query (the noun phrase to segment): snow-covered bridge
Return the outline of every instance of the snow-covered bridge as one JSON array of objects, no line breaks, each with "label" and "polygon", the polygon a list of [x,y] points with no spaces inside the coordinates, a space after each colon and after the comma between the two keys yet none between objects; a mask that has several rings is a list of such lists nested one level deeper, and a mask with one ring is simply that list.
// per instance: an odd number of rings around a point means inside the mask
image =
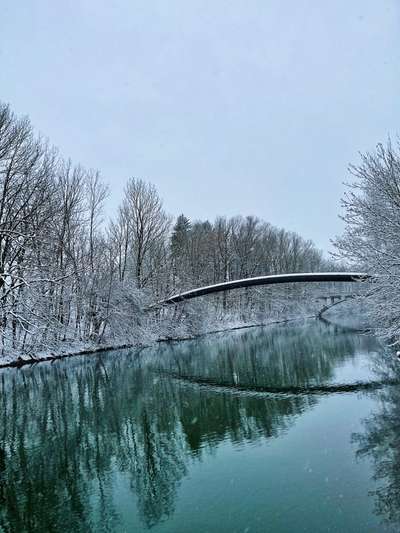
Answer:
[{"label": "snow-covered bridge", "polygon": [[265,285],[292,283],[351,282],[359,282],[367,279],[371,276],[365,273],[355,272],[323,272],[319,273],[293,273],[261,276],[224,282],[198,288],[174,295],[155,304],[151,307],[157,307],[163,305],[175,304],[181,302],[206,295],[235,289]]}]

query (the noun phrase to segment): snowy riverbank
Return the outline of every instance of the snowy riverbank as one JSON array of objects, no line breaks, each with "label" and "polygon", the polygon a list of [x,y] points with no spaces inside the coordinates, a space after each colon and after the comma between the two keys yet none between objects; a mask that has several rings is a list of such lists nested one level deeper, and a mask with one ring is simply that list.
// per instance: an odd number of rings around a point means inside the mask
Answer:
[{"label": "snowy riverbank", "polygon": [[179,342],[187,340],[192,340],[207,335],[232,331],[236,330],[280,324],[313,318],[317,318],[315,315],[300,317],[293,317],[254,323],[233,323],[221,329],[206,330],[196,334],[171,336],[150,339],[146,342],[131,342],[96,345],[97,344],[79,343],[71,344],[67,347],[62,347],[58,350],[51,350],[39,352],[35,355],[27,354],[17,354],[6,355],[0,358],[0,369],[13,367],[18,368],[27,365],[32,365],[44,362],[49,362],[77,356],[89,355],[95,355],[103,352],[131,348],[139,349],[166,342]]}]

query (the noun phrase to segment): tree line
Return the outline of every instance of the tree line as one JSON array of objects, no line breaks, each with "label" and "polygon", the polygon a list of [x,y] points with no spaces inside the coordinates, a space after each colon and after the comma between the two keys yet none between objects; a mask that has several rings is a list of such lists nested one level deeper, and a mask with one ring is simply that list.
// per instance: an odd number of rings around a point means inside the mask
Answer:
[{"label": "tree line", "polygon": [[[213,221],[192,221],[182,214],[175,221],[167,213],[158,192],[152,184],[137,178],[128,179],[116,215],[110,220],[105,219],[105,207],[110,192],[99,171],[85,168],[61,156],[58,150],[36,133],[28,118],[16,116],[7,104],[0,104],[0,353],[33,353],[38,350],[50,350],[72,344],[134,342],[146,335],[156,335],[167,322],[172,329],[189,315],[163,312],[149,315],[143,311],[147,304],[190,287],[251,276],[273,273],[326,270],[330,265],[313,243],[292,232],[278,228],[253,216],[228,218],[219,216]],[[225,294],[211,300],[210,304],[223,312],[244,306],[242,295],[239,299]],[[247,291],[245,303],[249,304],[251,293]]]}]

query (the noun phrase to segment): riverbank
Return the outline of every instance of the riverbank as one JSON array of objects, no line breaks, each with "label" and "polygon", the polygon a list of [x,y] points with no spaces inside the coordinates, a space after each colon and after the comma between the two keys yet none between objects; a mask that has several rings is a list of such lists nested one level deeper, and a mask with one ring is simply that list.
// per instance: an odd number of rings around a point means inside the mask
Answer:
[{"label": "riverbank", "polygon": [[180,342],[188,340],[194,340],[208,335],[233,331],[238,330],[281,324],[313,318],[318,318],[318,314],[308,316],[287,318],[279,320],[273,320],[259,323],[241,324],[216,330],[209,330],[196,334],[184,336],[170,336],[157,338],[150,342],[146,343],[124,343],[109,345],[80,345],[74,345],[65,350],[41,352],[34,356],[21,354],[15,357],[9,356],[5,356],[0,362],[0,369],[5,368],[19,368],[28,365],[35,365],[42,362],[53,362],[57,360],[78,356],[91,355],[96,355],[108,351],[134,348],[139,350],[145,348],[150,347],[159,343],[176,342]]}]

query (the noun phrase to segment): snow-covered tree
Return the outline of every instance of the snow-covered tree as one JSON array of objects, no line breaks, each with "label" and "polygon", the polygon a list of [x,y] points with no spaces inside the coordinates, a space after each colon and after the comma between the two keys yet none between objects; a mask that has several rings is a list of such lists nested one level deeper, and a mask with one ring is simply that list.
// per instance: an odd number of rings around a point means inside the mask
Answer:
[{"label": "snow-covered tree", "polygon": [[359,166],[351,166],[350,170],[355,180],[348,185],[348,189],[343,199],[345,230],[343,236],[335,240],[337,255],[373,276],[368,282],[370,286],[367,295],[370,315],[380,334],[398,342],[400,331],[400,158],[399,145],[396,149],[389,140],[386,146],[378,145],[375,152],[362,155]]}]

